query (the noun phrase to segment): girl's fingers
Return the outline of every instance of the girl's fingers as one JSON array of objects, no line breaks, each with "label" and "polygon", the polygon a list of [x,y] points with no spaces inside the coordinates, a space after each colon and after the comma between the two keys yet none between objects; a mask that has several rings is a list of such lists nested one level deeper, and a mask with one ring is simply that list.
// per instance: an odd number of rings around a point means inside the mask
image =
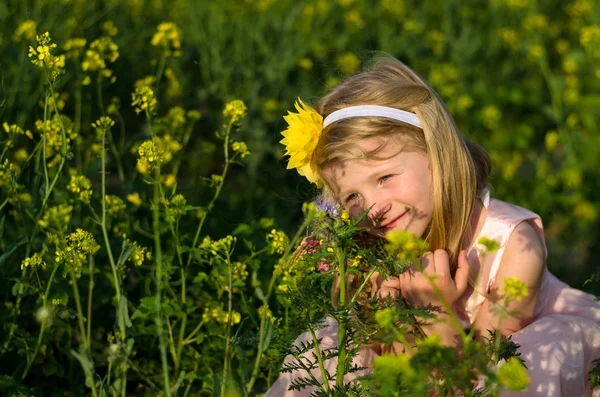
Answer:
[{"label": "girl's fingers", "polygon": [[383,287],[377,291],[377,296],[380,300],[384,300],[388,298],[388,296],[391,296],[392,300],[394,300],[394,301],[398,299],[400,295],[400,290],[395,288]]},{"label": "girl's fingers", "polygon": [[421,272],[426,273],[435,273],[436,271],[434,254],[431,252],[427,252],[422,255],[420,262],[421,266]]},{"label": "girl's fingers", "polygon": [[450,277],[450,271],[449,260],[448,255],[446,251],[442,249],[437,249],[433,255],[433,259],[435,266],[436,273],[443,277]]},{"label": "girl's fingers", "polygon": [[458,267],[455,276],[455,280],[457,291],[461,296],[466,289],[468,284],[469,278],[470,267],[467,254],[465,250],[462,250],[459,255],[458,260]]}]

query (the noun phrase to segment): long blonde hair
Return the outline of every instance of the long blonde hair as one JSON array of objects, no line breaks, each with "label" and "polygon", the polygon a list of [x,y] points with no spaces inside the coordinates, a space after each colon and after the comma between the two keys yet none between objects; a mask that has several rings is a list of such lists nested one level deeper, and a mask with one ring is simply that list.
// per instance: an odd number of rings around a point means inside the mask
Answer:
[{"label": "long blonde hair", "polygon": [[465,234],[469,227],[475,201],[479,193],[487,186],[491,163],[489,156],[479,145],[465,140],[460,133],[451,115],[439,97],[423,78],[403,63],[389,56],[376,58],[372,67],[349,78],[336,86],[318,102],[316,110],[324,117],[336,110],[355,105],[378,105],[392,107],[416,113],[421,120],[422,129],[395,120],[378,117],[363,117],[341,120],[326,127],[320,137],[312,159],[320,179],[325,182],[322,194],[326,199],[335,200],[335,193],[328,185],[323,173],[327,167],[345,160],[375,156],[378,150],[366,154],[358,144],[366,138],[386,138],[397,139],[428,154],[432,177],[434,205],[431,223],[423,237],[429,243],[429,250],[444,249],[448,252],[453,275],[457,265],[457,260]]}]

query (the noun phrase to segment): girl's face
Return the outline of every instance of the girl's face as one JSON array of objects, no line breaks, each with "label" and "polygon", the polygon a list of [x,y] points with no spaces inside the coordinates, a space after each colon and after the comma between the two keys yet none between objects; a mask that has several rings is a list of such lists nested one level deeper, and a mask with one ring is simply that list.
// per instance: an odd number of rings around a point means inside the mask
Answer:
[{"label": "girl's face", "polygon": [[[390,231],[408,231],[420,237],[424,235],[432,218],[433,206],[432,178],[427,154],[393,140],[389,139],[378,153],[375,158],[348,160],[329,167],[325,170],[324,175],[344,208],[355,218],[370,207],[369,215],[361,224],[369,234],[382,237]],[[372,138],[364,141],[361,145],[362,149],[368,152],[380,146],[382,142],[381,138]]]}]

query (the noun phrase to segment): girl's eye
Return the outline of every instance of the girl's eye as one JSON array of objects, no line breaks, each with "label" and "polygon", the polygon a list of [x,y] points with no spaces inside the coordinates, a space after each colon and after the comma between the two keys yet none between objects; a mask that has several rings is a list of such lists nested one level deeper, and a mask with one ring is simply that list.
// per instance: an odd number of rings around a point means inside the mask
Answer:
[{"label": "girl's eye", "polygon": [[394,175],[386,175],[380,178],[380,182],[384,182],[392,177]]},{"label": "girl's eye", "polygon": [[349,203],[358,197],[358,194],[357,193],[353,193],[349,195],[346,199],[346,203]]}]

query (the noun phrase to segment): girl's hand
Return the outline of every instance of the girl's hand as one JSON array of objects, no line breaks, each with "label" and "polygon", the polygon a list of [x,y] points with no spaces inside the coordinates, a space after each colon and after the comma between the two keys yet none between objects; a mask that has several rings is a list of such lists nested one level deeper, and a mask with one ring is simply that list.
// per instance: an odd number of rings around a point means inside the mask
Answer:
[{"label": "girl's hand", "polygon": [[371,297],[376,295],[379,300],[384,300],[391,296],[392,300],[395,301],[401,296],[400,281],[398,276],[394,276],[390,279],[385,279],[379,272],[375,272],[371,277],[369,281],[371,288]]},{"label": "girl's hand", "polygon": [[[445,250],[439,249],[434,252],[427,252],[420,258],[421,270],[413,264],[408,270],[399,276],[400,289],[403,297],[412,307],[433,306],[443,307],[442,302],[442,296],[445,301],[450,306],[459,299],[466,289],[468,284],[470,268],[465,250],[461,251],[458,258],[458,266],[454,280],[451,276],[448,254]],[[438,292],[434,287],[434,283],[438,290]]]}]

